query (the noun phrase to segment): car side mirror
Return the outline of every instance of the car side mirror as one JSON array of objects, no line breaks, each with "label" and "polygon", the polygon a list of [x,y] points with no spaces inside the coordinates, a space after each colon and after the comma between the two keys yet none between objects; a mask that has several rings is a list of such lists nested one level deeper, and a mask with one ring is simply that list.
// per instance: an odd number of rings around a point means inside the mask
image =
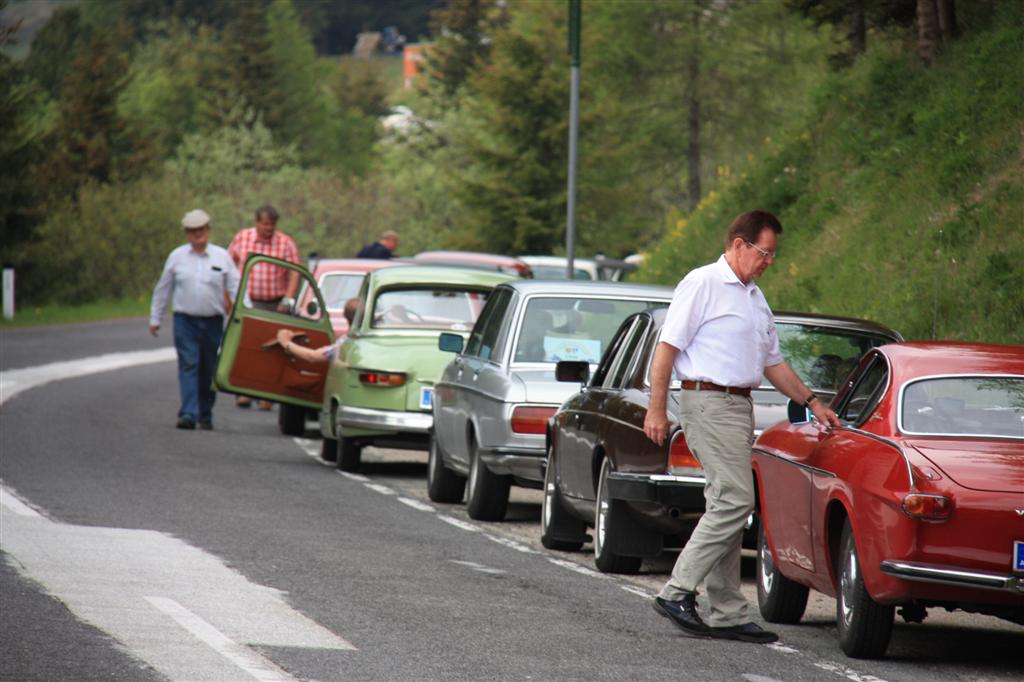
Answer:
[{"label": "car side mirror", "polygon": [[458,334],[444,332],[439,336],[438,346],[441,351],[457,353],[461,353],[464,347],[464,340],[462,336]]},{"label": "car side mirror", "polygon": [[574,361],[564,360],[557,362],[555,370],[556,380],[560,382],[574,382],[584,384],[588,383],[590,372],[590,364],[586,361]]},{"label": "car side mirror", "polygon": [[312,300],[307,303],[306,312],[309,317],[313,318],[317,317],[319,309],[316,301]]},{"label": "car side mirror", "polygon": [[812,413],[807,407],[793,400],[789,400],[787,407],[787,415],[790,423],[798,425],[810,422],[812,418]]}]

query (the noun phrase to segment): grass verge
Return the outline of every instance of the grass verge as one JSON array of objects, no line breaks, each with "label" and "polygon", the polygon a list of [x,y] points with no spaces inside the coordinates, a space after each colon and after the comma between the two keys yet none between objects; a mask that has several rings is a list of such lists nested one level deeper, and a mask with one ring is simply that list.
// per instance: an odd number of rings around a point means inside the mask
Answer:
[{"label": "grass verge", "polygon": [[110,319],[144,316],[148,315],[150,303],[149,298],[136,296],[115,300],[106,300],[80,305],[49,304],[37,306],[16,307],[14,320],[0,319],[0,327],[7,328],[100,321]]}]

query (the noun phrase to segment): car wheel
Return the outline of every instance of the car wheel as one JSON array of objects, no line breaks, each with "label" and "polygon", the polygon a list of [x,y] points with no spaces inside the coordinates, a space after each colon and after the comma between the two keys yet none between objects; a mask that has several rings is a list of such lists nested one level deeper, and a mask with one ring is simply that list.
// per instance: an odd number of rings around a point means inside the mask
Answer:
[{"label": "car wheel", "polygon": [[643,558],[636,556],[627,556],[615,553],[614,549],[620,538],[626,538],[631,531],[629,518],[621,502],[610,498],[608,488],[608,477],[610,473],[610,462],[606,457],[602,462],[595,505],[594,536],[594,546],[595,564],[600,571],[610,573],[637,573]]},{"label": "car wheel", "polygon": [[326,437],[322,439],[322,445],[320,457],[324,462],[336,462],[338,446],[336,439],[326,438]]},{"label": "car wheel", "polygon": [[584,522],[572,516],[563,503],[557,484],[553,448],[549,447],[545,473],[541,523],[541,544],[548,549],[567,551],[578,551],[586,540],[586,527]]},{"label": "car wheel", "polygon": [[284,403],[280,403],[278,413],[278,420],[280,432],[284,435],[291,436],[301,436],[305,433],[306,415],[306,408]]},{"label": "car wheel", "polygon": [[780,572],[775,564],[765,535],[764,524],[760,522],[757,537],[757,594],[760,613],[768,622],[793,624],[799,622],[806,608],[809,594],[809,588],[787,578]]},{"label": "car wheel", "polygon": [[837,627],[840,646],[847,655],[854,658],[879,658],[884,654],[889,642],[893,625],[895,606],[879,604],[872,599],[865,588],[861,573],[855,539],[848,519],[843,530],[839,560],[839,587],[836,601],[837,607]]},{"label": "car wheel", "polygon": [[481,459],[479,452],[475,445],[471,443],[471,459],[468,484],[467,505],[467,510],[469,517],[476,520],[493,521],[502,521],[507,511],[511,481],[509,476],[495,474],[488,469]]},{"label": "car wheel", "polygon": [[431,433],[428,460],[427,483],[428,498],[434,502],[449,503],[461,503],[465,492],[466,479],[445,466],[439,444],[435,435]]},{"label": "car wheel", "polygon": [[361,446],[357,445],[353,439],[339,436],[337,443],[336,466],[338,470],[349,472],[357,472],[360,466],[361,452]]}]

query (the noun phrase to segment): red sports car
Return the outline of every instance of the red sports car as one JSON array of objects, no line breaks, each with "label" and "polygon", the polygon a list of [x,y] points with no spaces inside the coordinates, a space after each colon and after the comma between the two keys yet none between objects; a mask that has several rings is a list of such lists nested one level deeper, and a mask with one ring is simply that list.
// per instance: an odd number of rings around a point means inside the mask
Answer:
[{"label": "red sports car", "polygon": [[851,657],[881,657],[889,644],[896,607],[907,622],[922,622],[928,607],[957,608],[996,616],[1024,624],[1024,346],[929,342],[885,345],[866,352],[831,402],[843,426],[831,429],[807,420],[806,409],[790,402],[790,419],[767,429],[755,443],[753,460],[762,522],[758,553],[758,599],[762,615],[770,622],[795,623],[803,616],[809,587],[836,598],[838,634],[842,649]]}]

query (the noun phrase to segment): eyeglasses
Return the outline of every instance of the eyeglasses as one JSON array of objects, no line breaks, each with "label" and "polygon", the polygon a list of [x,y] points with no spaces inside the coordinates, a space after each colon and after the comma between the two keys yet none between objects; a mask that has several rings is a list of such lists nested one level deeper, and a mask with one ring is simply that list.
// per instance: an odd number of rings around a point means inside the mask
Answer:
[{"label": "eyeglasses", "polygon": [[770,259],[774,260],[777,255],[777,251],[769,251],[762,248],[754,244],[749,241],[745,240],[745,243],[752,248],[759,252],[764,259]]}]

